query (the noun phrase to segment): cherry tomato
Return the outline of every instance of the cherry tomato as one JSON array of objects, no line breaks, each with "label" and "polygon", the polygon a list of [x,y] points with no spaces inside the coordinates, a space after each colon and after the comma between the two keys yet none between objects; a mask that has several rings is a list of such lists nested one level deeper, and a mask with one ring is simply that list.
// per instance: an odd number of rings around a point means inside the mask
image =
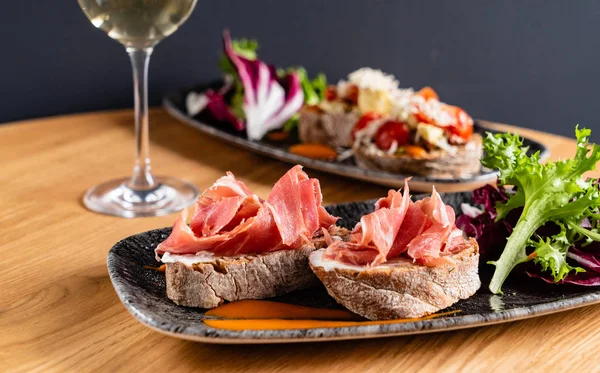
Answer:
[{"label": "cherry tomato", "polygon": [[419,111],[414,114],[418,121],[419,122],[421,122],[429,124],[438,125],[435,120],[431,117],[427,115],[424,112],[420,111]]},{"label": "cherry tomato", "polygon": [[387,121],[379,128],[375,136],[375,142],[378,147],[383,150],[388,150],[392,145],[395,140],[398,146],[402,146],[408,144],[410,137],[410,129],[405,123],[396,121]]},{"label": "cherry tomato", "polygon": [[325,92],[325,97],[327,101],[334,101],[337,97],[337,90],[335,86],[328,86]]},{"label": "cherry tomato", "polygon": [[353,141],[357,132],[365,128],[374,120],[381,118],[382,115],[378,113],[374,112],[368,112],[363,115],[356,123],[351,133],[352,139]]},{"label": "cherry tomato", "polygon": [[421,122],[434,125],[443,128],[453,125],[455,116],[454,111],[450,110],[450,106],[442,103],[440,103],[437,110],[441,111],[435,115],[429,115],[432,113],[427,113],[423,111],[418,111],[415,115],[418,121]]},{"label": "cherry tomato", "polygon": [[454,106],[448,106],[452,112],[453,116],[456,120],[454,125],[449,128],[450,133],[455,135],[466,141],[469,140],[473,132],[473,119],[462,109],[458,107]]},{"label": "cherry tomato", "polygon": [[473,132],[473,120],[464,110],[456,106],[441,104],[440,110],[442,110],[446,113],[442,114],[448,119],[447,124],[444,119],[444,123],[440,123],[435,119],[422,112],[417,112],[415,115],[418,121],[434,125],[447,130],[449,134],[457,136],[463,140],[468,140],[471,136]]},{"label": "cherry tomato", "polygon": [[426,99],[424,100],[434,99],[439,100],[439,98],[436,92],[431,87],[427,86],[425,87],[424,87],[419,91],[416,94],[421,96]]}]

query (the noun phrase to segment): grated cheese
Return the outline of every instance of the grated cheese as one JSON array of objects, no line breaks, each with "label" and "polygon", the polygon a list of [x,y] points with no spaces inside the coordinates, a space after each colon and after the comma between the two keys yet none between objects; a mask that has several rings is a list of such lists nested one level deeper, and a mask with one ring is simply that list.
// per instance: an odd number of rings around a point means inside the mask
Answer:
[{"label": "grated cheese", "polygon": [[414,95],[411,99],[412,109],[412,113],[415,114],[419,112],[423,113],[426,116],[434,120],[438,126],[449,126],[454,124],[455,120],[450,113],[442,108],[444,104],[438,100],[433,99],[425,100],[422,96],[418,95]]},{"label": "grated cheese", "polygon": [[374,69],[366,67],[363,67],[353,72],[348,75],[348,81],[353,84],[362,89],[367,89],[385,91],[392,91],[398,89],[398,82],[393,75],[383,73],[381,70]]}]

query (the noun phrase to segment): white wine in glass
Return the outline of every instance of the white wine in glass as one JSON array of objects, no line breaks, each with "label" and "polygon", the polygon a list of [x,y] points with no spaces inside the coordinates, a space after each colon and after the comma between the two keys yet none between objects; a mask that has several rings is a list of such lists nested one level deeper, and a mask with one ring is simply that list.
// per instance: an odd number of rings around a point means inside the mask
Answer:
[{"label": "white wine in glass", "polygon": [[149,141],[147,89],[147,78],[149,59],[155,45],[163,39],[173,33],[190,15],[196,4],[196,0],[78,0],[79,4],[94,26],[107,32],[108,36],[118,41],[125,46],[130,58],[133,70],[134,90],[136,148],[133,175],[129,178],[109,181],[93,187],[84,195],[84,203],[90,209],[97,212],[125,217],[155,216],[167,214],[184,208],[195,201],[198,195],[197,189],[192,185],[179,179],[168,177],[156,177],[152,175],[149,153]]}]

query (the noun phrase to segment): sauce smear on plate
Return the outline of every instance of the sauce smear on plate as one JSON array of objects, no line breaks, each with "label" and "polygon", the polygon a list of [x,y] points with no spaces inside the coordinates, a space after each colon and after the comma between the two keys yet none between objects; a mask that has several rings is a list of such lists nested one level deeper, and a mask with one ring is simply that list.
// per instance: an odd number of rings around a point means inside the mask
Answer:
[{"label": "sauce smear on plate", "polygon": [[290,153],[302,156],[309,158],[323,160],[334,160],[337,156],[337,151],[329,146],[320,144],[312,143],[302,143],[289,147],[289,151]]},{"label": "sauce smear on plate", "polygon": [[271,301],[251,300],[243,300],[225,304],[208,311],[204,314],[210,318],[203,320],[205,324],[213,328],[233,330],[270,330],[324,328],[403,323],[425,320],[457,313],[461,310],[456,310],[434,314],[419,318],[413,318],[378,321],[369,321],[347,310],[316,308]]}]

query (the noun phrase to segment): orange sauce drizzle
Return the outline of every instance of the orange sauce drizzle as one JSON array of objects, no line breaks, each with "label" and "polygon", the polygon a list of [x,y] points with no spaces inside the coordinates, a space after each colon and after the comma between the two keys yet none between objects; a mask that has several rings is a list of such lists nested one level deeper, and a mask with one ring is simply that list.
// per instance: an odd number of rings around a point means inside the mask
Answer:
[{"label": "orange sauce drizzle", "polygon": [[145,270],[146,269],[153,270],[160,272],[163,272],[163,274],[166,270],[166,264],[162,264],[161,266],[157,267],[150,266],[148,265],[144,265]]},{"label": "orange sauce drizzle", "polygon": [[361,320],[361,317],[349,311],[340,309],[328,309],[308,307],[278,302],[257,300],[244,300],[224,304],[206,312],[205,315],[226,319],[301,319],[324,320]]},{"label": "orange sauce drizzle", "polygon": [[268,133],[267,134],[267,138],[272,141],[283,141],[288,139],[289,138],[289,134],[288,132],[280,131],[276,131]]},{"label": "orange sauce drizzle", "polygon": [[341,327],[375,325],[405,323],[426,320],[461,312],[458,310],[434,314],[419,318],[413,318],[378,321],[367,321],[347,310],[325,309],[294,305],[278,302],[254,300],[244,300],[225,304],[206,312],[210,318],[203,320],[206,325],[214,328],[241,331],[242,330],[266,330],[299,329]]},{"label": "orange sauce drizzle", "polygon": [[335,159],[337,155],[336,150],[326,145],[319,144],[313,143],[303,143],[301,144],[294,145],[289,148],[289,152],[298,155],[314,159],[331,160]]}]

